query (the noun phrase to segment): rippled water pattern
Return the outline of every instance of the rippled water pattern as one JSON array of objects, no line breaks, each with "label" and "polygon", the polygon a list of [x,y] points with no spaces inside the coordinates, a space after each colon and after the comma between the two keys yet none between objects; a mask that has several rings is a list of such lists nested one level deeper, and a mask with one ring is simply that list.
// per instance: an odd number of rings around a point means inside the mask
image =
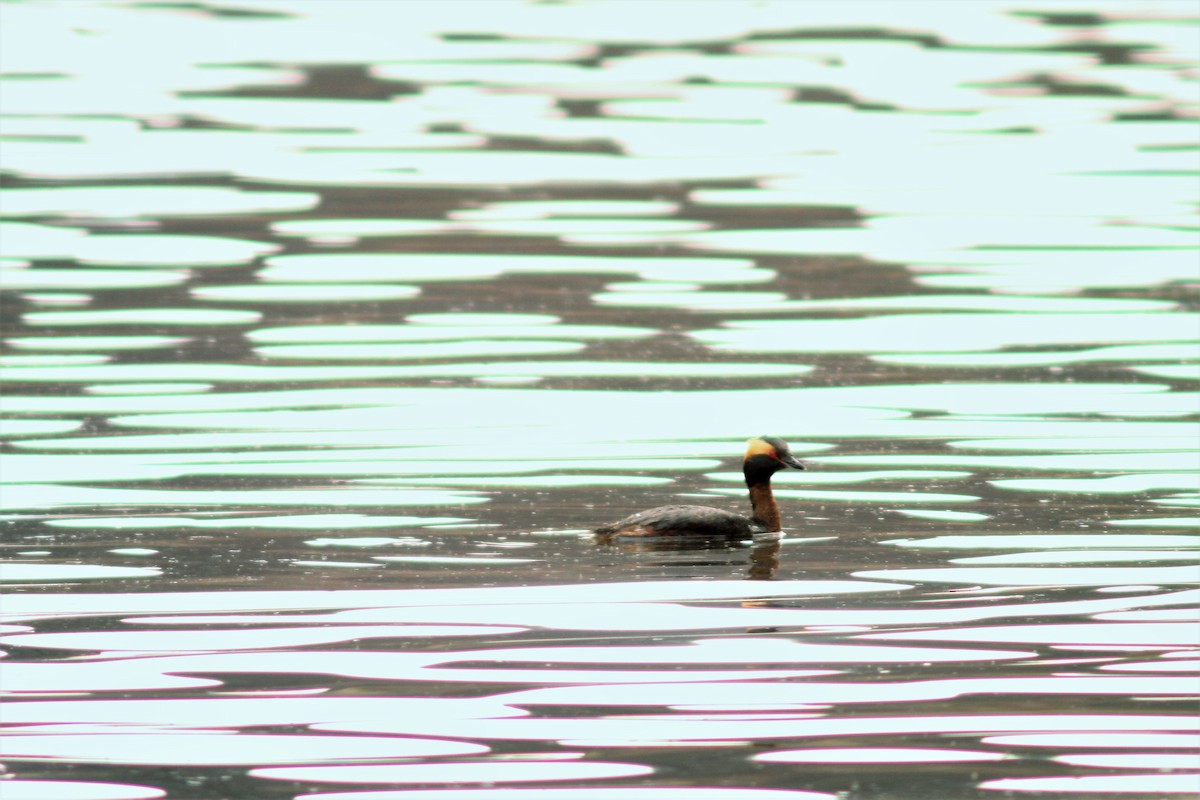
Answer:
[{"label": "rippled water pattern", "polygon": [[[157,797],[355,800],[781,800],[1195,796],[1200,790],[1197,406],[1200,262],[1200,31],[1194,2],[605,2],[31,1],[0,6],[0,247],[4,296],[3,693],[4,800],[132,800]],[[809,468],[776,476],[785,536],[717,547],[684,541],[597,544],[589,529],[673,501],[745,508],[738,457],[748,436],[783,436]]]}]

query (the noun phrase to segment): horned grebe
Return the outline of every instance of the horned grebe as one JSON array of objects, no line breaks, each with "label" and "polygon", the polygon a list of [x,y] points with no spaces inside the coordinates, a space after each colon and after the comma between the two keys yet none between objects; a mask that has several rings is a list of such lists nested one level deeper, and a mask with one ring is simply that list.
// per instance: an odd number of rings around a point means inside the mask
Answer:
[{"label": "horned grebe", "polygon": [[749,517],[712,507],[689,505],[662,506],[633,514],[616,523],[598,528],[594,532],[607,539],[622,537],[672,536],[677,535],[714,538],[747,539],[758,533],[778,532],[782,530],[780,514],[770,486],[771,475],[786,467],[803,470],[805,466],[791,454],[787,444],[777,437],[762,436],[749,440],[743,463],[743,471],[750,497],[752,513]]}]

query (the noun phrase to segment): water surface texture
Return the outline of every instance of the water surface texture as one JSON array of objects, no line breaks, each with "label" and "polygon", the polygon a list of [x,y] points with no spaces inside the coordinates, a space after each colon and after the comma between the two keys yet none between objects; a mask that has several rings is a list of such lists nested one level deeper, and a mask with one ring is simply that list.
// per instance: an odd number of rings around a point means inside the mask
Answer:
[{"label": "water surface texture", "polygon": [[[1191,796],[1200,791],[1197,424],[1200,328],[1200,31],[1194,2],[421,2],[254,1],[45,2],[0,7],[4,434],[1,795],[7,800],[318,798],[322,800],[878,800]],[[777,475],[785,536],[717,547],[688,542],[596,543],[589,529],[671,501],[746,509],[739,463],[748,436],[785,437],[809,469]]]}]

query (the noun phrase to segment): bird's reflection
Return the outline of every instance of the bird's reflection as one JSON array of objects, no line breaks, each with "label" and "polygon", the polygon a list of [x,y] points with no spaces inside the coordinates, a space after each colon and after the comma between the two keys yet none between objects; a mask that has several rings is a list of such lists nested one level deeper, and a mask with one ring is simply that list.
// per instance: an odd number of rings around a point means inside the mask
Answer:
[{"label": "bird's reflection", "polygon": [[780,558],[781,542],[776,539],[771,541],[756,542],[750,552],[750,564],[747,579],[752,580],[769,580],[773,579],[780,564]]},{"label": "bird's reflection", "polygon": [[774,578],[780,564],[779,556],[781,544],[779,539],[755,540],[748,546],[743,542],[732,542],[726,537],[685,536],[641,537],[636,539],[605,534],[595,534],[595,544],[619,548],[628,553],[677,553],[701,551],[708,551],[716,555],[716,551],[724,551],[730,558],[720,559],[720,563],[730,563],[735,560],[732,556],[737,555],[739,561],[742,554],[749,553],[747,580],[770,580]]}]

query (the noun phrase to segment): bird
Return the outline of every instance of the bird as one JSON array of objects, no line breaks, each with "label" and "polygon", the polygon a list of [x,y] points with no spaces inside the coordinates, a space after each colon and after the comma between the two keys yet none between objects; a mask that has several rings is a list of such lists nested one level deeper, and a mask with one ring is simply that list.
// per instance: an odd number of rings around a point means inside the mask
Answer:
[{"label": "bird", "polygon": [[608,541],[625,537],[687,536],[726,539],[750,539],[757,533],[776,533],[782,530],[780,513],[769,483],[774,473],[785,468],[804,470],[806,465],[792,455],[786,442],[774,436],[761,436],[749,439],[743,462],[743,472],[749,492],[752,514],[747,516],[712,507],[693,505],[671,505],[658,507],[633,514],[615,523],[595,529],[594,533]]}]

